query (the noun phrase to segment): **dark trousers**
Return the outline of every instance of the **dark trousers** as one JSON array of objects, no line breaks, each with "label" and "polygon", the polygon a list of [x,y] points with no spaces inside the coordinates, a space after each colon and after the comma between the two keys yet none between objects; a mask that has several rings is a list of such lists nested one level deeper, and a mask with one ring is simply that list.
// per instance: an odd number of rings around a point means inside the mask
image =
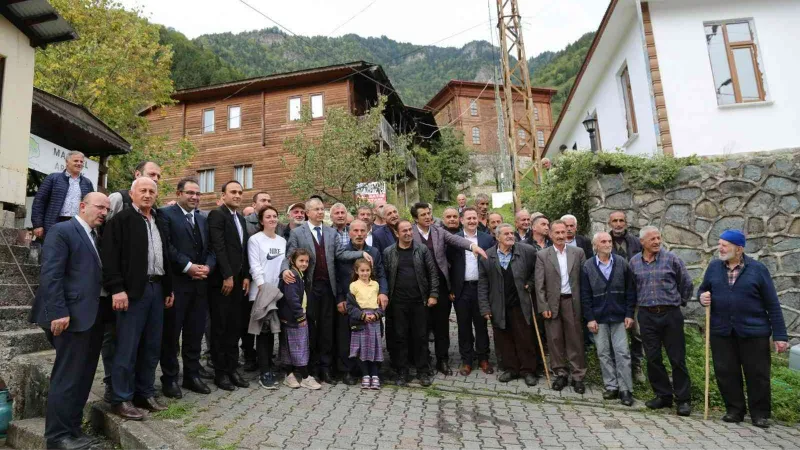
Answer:
[{"label": "dark trousers", "polygon": [[112,377],[112,372],[114,356],[116,352],[116,326],[115,322],[110,322],[105,324],[104,323],[104,328],[101,351],[104,371],[104,375],[103,382],[107,387],[111,387]]},{"label": "dark trousers", "polygon": [[116,404],[131,400],[135,397],[148,398],[155,396],[154,382],[161,351],[164,305],[165,300],[160,283],[148,283],[145,288],[142,297],[129,299],[128,311],[116,311],[116,352],[114,356],[112,370],[112,386],[113,390],[112,403]]},{"label": "dark trousers", "polygon": [[550,319],[545,319],[545,327],[548,339],[548,344],[551,367],[550,368],[556,376],[565,377],[571,376],[574,381],[583,381],[587,370],[583,340],[583,328],[580,309],[574,306],[572,295],[562,295],[560,298],[558,315]]},{"label": "dark trousers", "polygon": [[[393,310],[388,320],[392,320],[393,333],[395,340],[393,350],[392,361],[400,371],[407,371],[412,362],[419,372],[422,371],[426,372],[429,370],[428,361],[429,354],[427,336],[427,308],[421,299],[412,302],[390,303],[389,309]],[[409,354],[409,342],[414,351]],[[408,360],[413,357],[413,361]]]},{"label": "dark trousers", "polygon": [[211,323],[211,346],[212,358],[217,375],[231,374],[237,369],[239,356],[238,346],[240,335],[240,327],[243,292],[242,279],[239,275],[234,280],[234,286],[230,294],[226,296],[221,293],[221,285],[211,285],[209,289],[209,304]]},{"label": "dark trousers", "polygon": [[335,313],[335,318],[336,348],[338,365],[337,369],[342,373],[349,373],[353,374],[357,366],[357,362],[356,358],[350,358],[350,339],[351,333],[350,326],[350,322],[348,314],[340,314],[337,309]]},{"label": "dark trousers", "polygon": [[459,297],[455,299],[454,305],[456,313],[458,329],[458,342],[461,359],[463,364],[472,365],[475,359],[479,361],[489,360],[489,343],[487,321],[480,313],[477,292],[477,281],[468,281],[464,283],[463,289]]},{"label": "dark trousers", "polygon": [[496,352],[502,356],[504,370],[522,375],[532,374],[536,373],[538,352],[534,343],[535,339],[533,326],[527,322],[519,305],[506,309],[505,329],[493,328],[496,341]]},{"label": "dark trousers", "polygon": [[164,311],[164,327],[160,361],[162,372],[161,383],[177,381],[179,371],[178,356],[179,350],[182,356],[184,377],[196,377],[201,367],[200,360],[201,353],[202,337],[205,330],[208,305],[208,291],[205,282],[191,292],[180,292],[176,290],[173,307]]},{"label": "dark trousers", "polygon": [[274,334],[270,332],[263,332],[257,336],[254,336],[256,341],[256,345],[257,359],[260,373],[266,373],[272,371],[272,354],[274,347]]},{"label": "dark trousers", "polygon": [[440,291],[444,293],[439,298],[436,305],[428,309],[428,314],[429,326],[425,328],[433,329],[434,337],[434,343],[435,355],[438,361],[449,362],[450,335],[449,333],[450,329],[449,322],[452,304],[446,292],[447,282],[443,275],[439,274],[439,281]]},{"label": "dark trousers", "polygon": [[[255,361],[257,358],[257,353],[255,347],[255,335],[248,333],[249,320],[254,302],[249,301],[248,295],[244,295],[241,311],[240,332],[241,348],[245,361]],[[254,285],[253,287],[257,289]]]},{"label": "dark trousers", "polygon": [[333,360],[334,336],[334,327],[335,301],[330,283],[326,280],[314,280],[308,300],[307,316],[309,323],[309,330],[310,356],[309,367],[323,370],[329,369]]},{"label": "dark trousers", "polygon": [[771,414],[771,393],[770,378],[771,366],[770,341],[769,337],[744,338],[735,335],[727,336],[719,336],[711,335],[710,340],[716,379],[728,413],[744,416],[746,410],[743,386],[743,372],[747,387],[747,400],[751,418],[769,418]]},{"label": "dark trousers", "polygon": [[46,336],[57,352],[51,374],[47,405],[45,429],[45,437],[48,448],[53,448],[52,443],[66,437],[80,435],[84,406],[88,399],[98,362],[102,344],[104,324],[98,319],[90,329],[81,332],[65,331],[58,336],[53,336],[49,329],[45,329]]},{"label": "dark trousers", "polygon": [[[675,400],[679,402],[689,402],[691,383],[685,360],[685,350],[684,317],[678,306],[659,313],[650,312],[642,306],[638,313],[641,335],[647,362],[647,374],[654,392],[657,396],[670,399],[674,396]],[[666,351],[672,370],[672,384],[662,358],[662,346]]]}]

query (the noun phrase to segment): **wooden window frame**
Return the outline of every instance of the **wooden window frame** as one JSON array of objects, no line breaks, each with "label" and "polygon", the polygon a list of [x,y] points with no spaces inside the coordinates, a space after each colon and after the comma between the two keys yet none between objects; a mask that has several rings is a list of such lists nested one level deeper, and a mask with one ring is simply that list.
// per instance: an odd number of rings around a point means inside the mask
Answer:
[{"label": "wooden window frame", "polygon": [[526,145],[527,141],[528,133],[523,129],[521,128],[517,130],[517,138],[519,147],[523,147]]},{"label": "wooden window frame", "polygon": [[[215,123],[216,121],[216,117],[215,108],[214,107],[210,108],[206,108],[202,110],[201,123],[201,134],[211,134],[215,133],[216,129]],[[212,122],[212,131],[207,131],[206,117],[206,112],[211,111],[213,115]]]},{"label": "wooden window frame", "polygon": [[620,73],[618,78],[620,82],[623,95],[623,101],[625,108],[626,126],[629,139],[630,138],[638,133],[638,126],[635,113],[631,83],[630,79],[629,68],[626,64]]},{"label": "wooden window frame", "polygon": [[537,133],[536,140],[537,144],[539,148],[544,148],[546,142],[545,135],[543,130],[537,130],[536,133]]},{"label": "wooden window frame", "polygon": [[[727,20],[704,23],[704,27],[707,26],[719,25],[722,29],[723,37],[735,99],[735,104],[762,102],[766,100],[766,94],[764,86],[763,77],[758,60],[758,51],[757,44],[755,40],[755,31],[754,22],[750,19],[732,19]],[[743,101],[742,98],[738,75],[738,71],[736,67],[733,50],[742,48],[751,50],[751,57],[756,79],[756,83],[759,94],[759,99],[753,100]],[[727,25],[746,23],[750,34],[750,40],[730,42],[727,29]]]},{"label": "wooden window frame", "polygon": [[[472,141],[473,145],[481,145],[480,129],[479,127],[472,127]],[[477,134],[476,136],[476,132],[477,130]],[[476,141],[477,138],[477,143]]]},{"label": "wooden window frame", "polygon": [[[302,96],[292,96],[287,99],[287,121],[290,123],[294,123],[299,121],[302,117]],[[292,119],[291,114],[292,116],[291,102],[295,99],[300,100],[300,111],[299,109],[300,116],[296,119]]]},{"label": "wooden window frame", "polygon": [[[253,168],[252,164],[240,164],[234,166],[234,179],[242,186],[244,190],[253,189]],[[250,182],[248,186],[247,182],[247,171],[248,167],[250,170]],[[240,180],[237,173],[240,168],[242,172],[242,176]]]},{"label": "wooden window frame", "polygon": [[[241,104],[236,104],[232,105],[227,105],[227,130],[237,130],[242,129],[242,118],[243,116]],[[239,126],[234,128],[231,127],[231,108],[239,108]]]},{"label": "wooden window frame", "polygon": [[197,174],[198,184],[200,187],[201,194],[213,193],[215,189],[215,179],[213,183],[210,190],[206,190],[206,185],[208,181],[207,179],[203,180],[202,174],[212,173],[215,175],[215,168],[209,168],[207,169],[203,169],[197,170]]},{"label": "wooden window frame", "polygon": [[537,106],[535,104],[534,107],[534,118],[536,121],[540,120],[539,111]]},{"label": "wooden window frame", "polygon": [[[326,116],[325,111],[325,96],[323,92],[313,93],[309,95],[309,105],[311,112],[311,116],[312,120],[316,120],[325,119]],[[313,105],[313,98],[317,96],[322,97],[322,114],[317,117],[314,116]],[[302,110],[302,105],[301,108]]]},{"label": "wooden window frame", "polygon": [[479,110],[478,106],[477,99],[471,99],[470,102],[469,106],[470,114],[471,117],[479,117]]}]

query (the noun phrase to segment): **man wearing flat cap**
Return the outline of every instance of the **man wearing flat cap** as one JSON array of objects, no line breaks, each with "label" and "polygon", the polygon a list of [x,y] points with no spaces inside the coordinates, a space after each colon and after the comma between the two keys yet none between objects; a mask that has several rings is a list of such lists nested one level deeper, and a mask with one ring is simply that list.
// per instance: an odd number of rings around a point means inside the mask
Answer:
[{"label": "man wearing flat cap", "polygon": [[742,374],[746,383],[749,412],[754,426],[768,428],[771,408],[770,371],[771,367],[770,335],[773,339],[776,351],[783,352],[788,349],[788,336],[778,297],[769,272],[764,264],[745,255],[744,250],[746,243],[745,235],[739,230],[726,230],[720,236],[718,244],[719,258],[710,262],[698,291],[701,304],[711,308],[710,327],[710,341],[717,383],[726,407],[726,413],[722,419],[726,422],[742,422],[746,409]]}]

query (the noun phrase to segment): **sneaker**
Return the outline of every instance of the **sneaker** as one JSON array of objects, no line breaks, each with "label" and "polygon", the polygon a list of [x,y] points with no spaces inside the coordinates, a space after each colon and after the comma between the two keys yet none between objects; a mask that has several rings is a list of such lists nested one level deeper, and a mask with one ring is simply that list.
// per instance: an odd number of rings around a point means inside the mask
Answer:
[{"label": "sneaker", "polygon": [[297,380],[294,374],[290,372],[286,377],[283,382],[284,384],[290,388],[296,389],[301,387],[301,385]]},{"label": "sneaker", "polygon": [[371,381],[370,376],[363,376],[362,379],[361,385],[361,389],[370,389]]},{"label": "sneaker", "polygon": [[321,389],[321,386],[313,377],[309,376],[307,378],[303,379],[299,386],[309,389],[313,390],[317,390]]},{"label": "sneaker", "polygon": [[270,390],[274,390],[278,388],[273,375],[271,372],[264,372],[259,378],[259,383],[262,388]]},{"label": "sneaker", "polygon": [[372,376],[371,379],[371,389],[374,390],[378,390],[381,388],[380,381],[378,376]]}]

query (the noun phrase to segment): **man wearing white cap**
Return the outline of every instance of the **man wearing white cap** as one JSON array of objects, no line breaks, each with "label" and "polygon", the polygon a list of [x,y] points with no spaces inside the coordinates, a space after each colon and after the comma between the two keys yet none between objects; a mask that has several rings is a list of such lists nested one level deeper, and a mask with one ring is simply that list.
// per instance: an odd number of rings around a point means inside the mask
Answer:
[{"label": "man wearing white cap", "polygon": [[768,428],[771,408],[770,371],[771,367],[770,335],[773,339],[776,351],[783,352],[788,349],[788,336],[778,297],[769,272],[765,265],[745,255],[744,250],[746,243],[745,235],[739,230],[726,230],[720,236],[718,244],[719,258],[710,262],[698,291],[701,304],[711,307],[710,330],[710,341],[717,383],[726,407],[726,413],[722,419],[726,422],[742,422],[746,409],[742,373],[747,385],[747,397],[750,415],[754,426]]}]

